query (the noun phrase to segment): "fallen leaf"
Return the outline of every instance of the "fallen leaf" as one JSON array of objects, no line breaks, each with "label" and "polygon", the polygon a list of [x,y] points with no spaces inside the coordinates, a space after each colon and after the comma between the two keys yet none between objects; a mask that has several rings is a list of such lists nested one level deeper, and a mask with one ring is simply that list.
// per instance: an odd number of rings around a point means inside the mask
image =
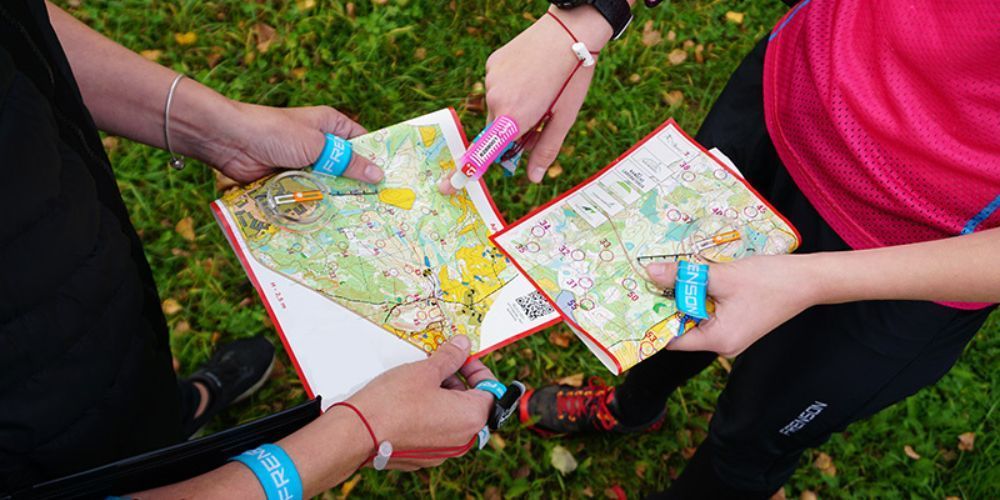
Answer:
[{"label": "fallen leaf", "polygon": [[316,6],[316,0],[300,0],[296,2],[297,8],[301,11],[306,11],[311,9]]},{"label": "fallen leaf", "polygon": [[484,500],[501,500],[502,498],[499,488],[495,486],[489,486],[485,491],[483,496]]},{"label": "fallen leaf", "polygon": [[348,18],[353,19],[355,19],[356,15],[356,7],[354,3],[352,2],[348,2],[345,7],[346,14]]},{"label": "fallen leaf", "polygon": [[520,479],[529,477],[531,473],[531,466],[526,465],[517,469],[512,476],[514,480],[515,479]]},{"label": "fallen leaf", "polygon": [[697,64],[703,64],[705,59],[704,54],[704,50],[705,48],[703,44],[697,44],[694,49],[695,60]]},{"label": "fallen leaf", "polygon": [[190,324],[187,320],[182,320],[175,324],[172,330],[174,334],[181,335],[190,332],[191,328]]},{"label": "fallen leaf", "polygon": [[583,373],[578,373],[569,375],[556,380],[556,384],[565,385],[578,388],[583,385],[584,375]]},{"label": "fallen leaf", "polygon": [[193,219],[190,217],[183,217],[175,226],[175,231],[183,238],[188,241],[194,241],[196,237],[193,225]]},{"label": "fallen leaf", "polygon": [[68,0],[67,3],[68,6],[74,8],[78,7],[82,4],[82,0]]},{"label": "fallen leaf", "polygon": [[786,500],[786,492],[784,487],[782,487],[770,497],[769,500]]},{"label": "fallen leaf", "polygon": [[119,141],[118,137],[109,135],[102,139],[102,144],[105,149],[110,152],[115,150],[119,146]]},{"label": "fallen leaf", "polygon": [[492,433],[488,442],[490,447],[498,451],[502,451],[506,446],[506,442],[500,435],[496,433]]},{"label": "fallen leaf", "polygon": [[307,74],[307,69],[304,67],[298,67],[291,70],[291,75],[296,79],[300,80],[304,80]]},{"label": "fallen leaf", "polygon": [[836,467],[833,462],[832,457],[824,452],[820,452],[813,464],[822,474],[831,477],[836,476]]},{"label": "fallen leaf", "polygon": [[627,496],[623,488],[619,485],[615,484],[605,490],[605,496],[608,498],[618,500],[627,500]]},{"label": "fallen leaf", "polygon": [[256,41],[257,50],[261,53],[266,53],[269,47],[278,39],[276,29],[266,23],[258,22],[252,28]]},{"label": "fallen leaf", "polygon": [[678,48],[671,51],[668,55],[668,60],[671,65],[678,65],[682,63],[686,60],[687,56],[687,52],[682,49]]},{"label": "fallen leaf", "polygon": [[688,39],[690,40],[685,40],[682,45],[683,49],[688,50],[692,49],[695,45],[695,41]]},{"label": "fallen leaf", "polygon": [[681,453],[682,457],[686,460],[690,460],[694,455],[696,451],[696,447],[686,447],[681,450]]},{"label": "fallen leaf", "polygon": [[537,19],[532,13],[528,12],[523,12],[522,14],[522,18],[532,23],[533,23],[538,20]]},{"label": "fallen leaf", "polygon": [[555,178],[560,176],[563,172],[563,168],[558,162],[554,163],[547,169],[546,174],[548,178]]},{"label": "fallen leaf", "polygon": [[916,452],[910,445],[905,445],[903,449],[905,455],[914,460],[919,460],[922,456]]},{"label": "fallen leaf", "polygon": [[165,315],[173,315],[181,311],[183,308],[178,301],[172,298],[168,298],[162,301],[161,307]]},{"label": "fallen leaf", "polygon": [[478,81],[473,84],[472,89],[472,95],[481,95],[485,94],[485,86],[483,82]]},{"label": "fallen leaf", "polygon": [[350,479],[346,481],[341,485],[339,499],[346,499],[361,480],[363,476],[359,473],[355,473]]},{"label": "fallen leaf", "polygon": [[144,58],[150,61],[154,62],[158,61],[162,54],[162,50],[149,49],[151,50],[144,50],[140,51],[140,55]]},{"label": "fallen leaf", "polygon": [[635,73],[632,73],[629,78],[629,82],[635,84],[640,82],[641,78],[639,74]]},{"label": "fallen leaf", "polygon": [[533,372],[531,366],[527,364],[522,364],[519,370],[517,375],[518,379],[522,380],[530,378]]},{"label": "fallen leaf", "polygon": [[663,92],[661,97],[665,104],[672,107],[678,105],[682,103],[684,98],[683,93],[679,90],[674,90],[667,92]]},{"label": "fallen leaf", "polygon": [[217,344],[221,338],[221,333],[217,331],[216,331],[211,334],[210,342],[213,344]]},{"label": "fallen leaf", "polygon": [[727,374],[732,372],[732,365],[728,359],[722,356],[717,356],[717,360]]},{"label": "fallen leaf", "polygon": [[171,248],[171,253],[173,256],[180,257],[188,257],[192,254],[188,251],[180,248]]},{"label": "fallen leaf", "polygon": [[745,14],[741,12],[729,11],[725,14],[726,21],[731,23],[739,25],[743,23],[744,21]]},{"label": "fallen leaf", "polygon": [[945,500],[960,500],[962,499],[958,496],[947,496],[946,495]]},{"label": "fallen leaf", "polygon": [[386,5],[388,2],[388,0],[372,0],[372,4],[373,3],[377,5]]},{"label": "fallen leaf", "polygon": [[580,490],[581,494],[585,497],[588,498],[593,498],[594,495],[592,487],[588,485]]},{"label": "fallen leaf", "polygon": [[959,443],[957,447],[959,450],[969,452],[973,451],[976,434],[973,432],[967,432],[959,435],[958,438]]},{"label": "fallen leaf", "polygon": [[197,34],[194,32],[187,32],[185,33],[176,33],[174,36],[175,41],[180,45],[191,45],[197,41]]},{"label": "fallen leaf", "polygon": [[800,495],[800,500],[818,500],[818,497],[816,493],[810,490],[804,490]]},{"label": "fallen leaf", "polygon": [[221,47],[213,46],[212,50],[206,57],[206,62],[210,68],[214,68],[222,58],[224,51]]},{"label": "fallen leaf", "polygon": [[644,478],[648,467],[646,463],[642,462],[638,462],[635,466],[635,472],[636,476],[640,478]]},{"label": "fallen leaf", "polygon": [[564,348],[568,348],[573,335],[568,332],[557,329],[550,331],[548,339],[550,343],[559,347]]},{"label": "fallen leaf", "polygon": [[419,61],[421,61],[425,59],[427,55],[427,49],[423,47],[419,47],[415,49],[414,54],[414,58]]},{"label": "fallen leaf", "polygon": [[660,31],[653,29],[653,20],[648,20],[644,25],[641,40],[642,44],[647,47],[652,47],[660,43],[663,39]]},{"label": "fallen leaf", "polygon": [[669,41],[675,41],[677,36],[675,31],[671,30],[667,33],[666,39]]},{"label": "fallen leaf", "polygon": [[503,359],[504,358],[503,354],[499,351],[494,351],[491,355],[493,361],[499,361]]},{"label": "fallen leaf", "polygon": [[938,453],[945,462],[952,462],[958,459],[958,453],[953,450],[949,449],[941,448]]},{"label": "fallen leaf", "polygon": [[213,170],[215,178],[215,187],[218,192],[224,192],[232,188],[239,186],[239,184],[237,181],[226,176],[217,170]]}]

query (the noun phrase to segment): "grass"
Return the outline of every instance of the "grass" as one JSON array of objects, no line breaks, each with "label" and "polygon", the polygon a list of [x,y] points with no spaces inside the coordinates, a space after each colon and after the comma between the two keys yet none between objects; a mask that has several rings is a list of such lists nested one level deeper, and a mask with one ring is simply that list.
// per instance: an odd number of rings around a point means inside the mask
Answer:
[{"label": "grass", "polygon": [[[279,106],[326,104],[342,109],[371,130],[447,106],[456,107],[469,133],[479,129],[485,118],[471,89],[482,80],[485,57],[528,24],[527,15],[542,13],[546,3],[395,0],[351,3],[304,0],[292,2],[89,0],[62,1],[72,13],[132,50],[159,50],[159,62],[189,75],[235,99]],[[514,220],[585,178],[671,115],[693,133],[733,68],[784,11],[779,1],[686,0],[653,10],[639,8],[635,25],[602,56],[590,96],[560,158],[564,173],[536,187],[522,178],[489,177],[489,186],[506,218]],[[1000,320],[995,315],[951,372],[937,384],[837,436],[805,457],[784,491],[791,498],[810,490],[822,497],[995,497],[1000,490],[1000,451],[996,435],[999,377],[995,368],[1000,346]],[[671,398],[667,424],[661,432],[643,436],[542,440],[526,430],[507,430],[504,443],[434,469],[411,474],[362,472],[349,493],[353,497],[509,498],[602,497],[616,484],[631,496],[666,487],[684,466],[685,456],[701,439],[727,373],[716,363]],[[133,219],[141,234],[163,298],[177,299],[183,309],[169,317],[171,341],[182,375],[206,359],[218,343],[243,336],[276,334],[263,308],[207,208],[216,195],[211,171],[196,164],[179,173],[167,170],[165,152],[113,138],[106,141]],[[604,370],[578,341],[565,350],[548,342],[549,332],[543,332],[494,354],[488,362],[503,379],[518,377],[535,386],[577,372],[601,374]],[[251,420],[305,399],[301,386],[284,353],[280,367],[261,392],[212,425],[214,430]],[[576,471],[564,477],[550,465],[550,449],[560,443],[581,462]],[[254,33],[258,22],[274,28],[277,38],[263,52]],[[812,465],[819,451],[832,456],[837,475],[825,475]],[[176,222],[191,216],[197,239],[188,242],[174,230]],[[649,48],[640,42],[646,22],[663,35],[663,41]],[[974,451],[956,450],[958,434],[976,432]],[[688,50],[688,60],[674,67],[667,63],[667,53],[677,48]],[[697,62],[687,40],[706,46],[704,63]],[[661,95],[674,89],[683,93],[683,102],[670,104]],[[742,25],[725,21],[729,10],[746,13]],[[194,43],[180,45],[174,34],[194,32]],[[908,444],[923,458],[913,460],[903,453]],[[339,497],[347,489],[338,487],[324,496]]]}]

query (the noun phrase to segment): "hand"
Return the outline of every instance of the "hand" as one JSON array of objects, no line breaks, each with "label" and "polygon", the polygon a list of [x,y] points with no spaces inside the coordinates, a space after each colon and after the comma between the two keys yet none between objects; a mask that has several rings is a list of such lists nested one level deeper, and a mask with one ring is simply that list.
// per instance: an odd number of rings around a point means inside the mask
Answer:
[{"label": "hand", "polygon": [[[235,103],[233,117],[221,121],[211,137],[201,141],[199,157],[219,169],[223,174],[240,182],[249,182],[272,173],[281,168],[300,168],[312,165],[320,155],[325,144],[324,132],[348,139],[367,133],[364,128],[338,111],[327,106],[280,108],[240,103]],[[353,155],[343,176],[375,184],[383,179],[383,171],[361,155]]]},{"label": "hand", "polygon": [[[489,110],[488,122],[492,122],[497,115],[508,115],[517,122],[522,136],[541,119],[578,61],[571,49],[573,40],[555,20],[546,14],[516,37],[491,55],[486,64],[486,102]],[[552,117],[543,130],[528,159],[528,177],[533,182],[540,183],[547,169],[557,157],[561,146],[581,107],[593,77],[595,66],[579,68],[555,104]],[[558,10],[556,14],[577,37],[592,51],[599,51],[613,35],[610,26],[592,6],[583,6],[573,10]],[[449,193],[453,191],[447,181],[448,175],[440,186],[442,192]]]},{"label": "hand", "polygon": [[[484,391],[466,388],[454,375],[458,371],[471,387],[483,380],[496,378],[479,360],[472,360],[465,364],[470,351],[470,342],[465,336],[457,336],[441,346],[428,359],[400,366],[379,376],[348,400],[365,414],[378,439],[390,441],[395,450],[427,448],[455,447],[465,445],[485,425],[493,404],[493,395]],[[419,460],[391,458],[388,465],[389,469],[413,470],[442,463],[444,458]]]},{"label": "hand", "polygon": [[[715,301],[715,312],[709,318],[668,343],[667,349],[685,351],[713,351],[728,357],[736,356],[769,332],[805,309],[819,302],[817,280],[812,279],[808,255],[785,255],[781,256],[756,256],[731,262],[709,265],[708,295]],[[652,282],[662,289],[674,289],[677,267],[675,263],[650,264],[646,269]]]}]

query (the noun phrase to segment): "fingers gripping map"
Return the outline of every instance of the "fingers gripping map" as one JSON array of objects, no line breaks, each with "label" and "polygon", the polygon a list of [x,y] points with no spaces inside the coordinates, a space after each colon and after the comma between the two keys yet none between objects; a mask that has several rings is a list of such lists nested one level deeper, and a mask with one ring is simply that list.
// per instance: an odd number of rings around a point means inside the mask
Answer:
[{"label": "fingers gripping map", "polygon": [[778,254],[793,251],[799,240],[792,227],[744,183],[743,179],[698,146],[670,120],[614,163],[583,184],[495,235],[494,240],[558,308],[580,337],[610,370],[618,374],[661,350],[679,330],[682,314],[678,312],[673,299],[647,281],[644,266],[652,262],[685,259],[709,262],[722,262],[757,254]]},{"label": "fingers gripping map", "polygon": [[[452,196],[442,196],[436,188],[439,177],[454,168],[454,161],[465,149],[455,117],[448,109],[433,114],[383,129],[352,140],[354,154],[364,155],[385,170],[385,180],[374,186],[343,178],[290,171],[226,194],[217,204],[225,211],[220,221],[232,223],[237,241],[256,263],[358,315],[427,353],[455,334],[465,334],[471,339],[474,353],[485,351],[558,319],[556,314],[488,237],[503,225],[481,185]],[[352,333],[333,325],[327,325],[329,335],[349,341]],[[286,200],[309,199],[312,192],[319,201],[279,205],[286,211],[277,215],[274,208]],[[283,296],[274,304],[262,290],[262,295],[274,310],[289,306]]]}]

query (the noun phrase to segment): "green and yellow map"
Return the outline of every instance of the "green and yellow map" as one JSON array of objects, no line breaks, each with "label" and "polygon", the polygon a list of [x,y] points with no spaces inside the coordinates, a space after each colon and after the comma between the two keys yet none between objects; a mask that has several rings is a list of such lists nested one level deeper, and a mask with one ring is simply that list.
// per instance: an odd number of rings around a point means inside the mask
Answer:
[{"label": "green and yellow map", "polygon": [[[355,154],[365,155],[385,170],[385,181],[373,186],[347,179],[315,174],[290,174],[264,179],[225,195],[221,201],[230,214],[250,255],[259,263],[315,291],[429,353],[454,334],[465,334],[473,341],[473,353],[489,345],[481,345],[481,326],[503,290],[516,280],[529,294],[532,288],[489,239],[492,227],[500,227],[497,215],[483,211],[465,191],[453,196],[440,195],[436,184],[443,174],[454,168],[456,153],[453,139],[450,146],[442,127],[451,127],[452,137],[458,137],[456,125],[447,110],[425,117],[380,130],[351,140]],[[512,306],[515,297],[506,297],[498,318],[490,338],[504,339],[521,333],[537,322]],[[325,193],[322,202],[282,205],[295,212],[284,218],[275,216],[273,199],[312,189]]]},{"label": "green and yellow map", "polygon": [[663,349],[679,330],[681,318],[672,299],[646,281],[644,266],[652,262],[686,260],[722,262],[757,254],[777,254],[791,252],[799,242],[793,229],[734,174],[683,134],[672,121],[668,123],[637,146],[631,153],[564,197],[521,220],[496,235],[494,239],[561,311],[572,327],[610,370],[618,374]]}]

